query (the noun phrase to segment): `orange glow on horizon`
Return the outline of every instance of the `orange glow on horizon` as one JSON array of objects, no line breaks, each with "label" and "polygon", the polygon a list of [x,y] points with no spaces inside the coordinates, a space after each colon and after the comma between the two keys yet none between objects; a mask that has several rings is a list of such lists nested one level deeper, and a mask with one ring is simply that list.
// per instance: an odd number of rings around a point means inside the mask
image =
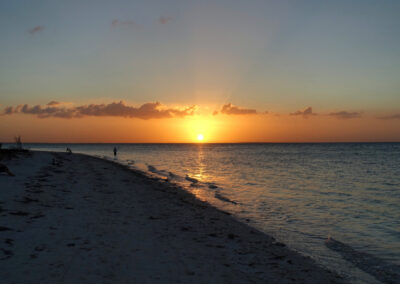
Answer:
[{"label": "orange glow on horizon", "polygon": [[36,142],[61,143],[227,143],[250,142],[359,142],[400,141],[399,126],[400,120],[379,120],[373,117],[366,117],[344,120],[326,116],[314,116],[306,119],[288,115],[275,116],[271,115],[197,115],[180,118],[154,119],[149,120],[115,117],[88,117],[68,119],[56,118],[39,118],[29,115],[16,114],[8,116],[2,116],[0,120],[0,142],[12,142],[15,136],[21,135],[23,143]]},{"label": "orange glow on horizon", "polygon": [[213,142],[220,137],[216,137],[217,131],[216,123],[217,121],[215,118],[207,116],[202,116],[196,115],[198,116],[189,117],[185,118],[184,123],[186,129],[186,133],[188,142],[194,142],[198,143],[209,142]]}]

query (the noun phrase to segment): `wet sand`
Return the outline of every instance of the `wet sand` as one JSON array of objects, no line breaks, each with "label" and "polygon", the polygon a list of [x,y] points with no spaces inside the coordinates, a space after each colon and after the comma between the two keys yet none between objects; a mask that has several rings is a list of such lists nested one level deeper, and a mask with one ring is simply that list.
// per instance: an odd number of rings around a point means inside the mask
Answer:
[{"label": "wet sand", "polygon": [[318,265],[310,258],[296,253],[267,235],[237,220],[228,213],[221,211],[198,199],[178,186],[165,181],[149,177],[138,171],[134,171],[113,162],[78,154],[34,152],[4,162],[16,176],[0,175],[0,279],[6,283],[219,283],[342,283],[343,279]]}]

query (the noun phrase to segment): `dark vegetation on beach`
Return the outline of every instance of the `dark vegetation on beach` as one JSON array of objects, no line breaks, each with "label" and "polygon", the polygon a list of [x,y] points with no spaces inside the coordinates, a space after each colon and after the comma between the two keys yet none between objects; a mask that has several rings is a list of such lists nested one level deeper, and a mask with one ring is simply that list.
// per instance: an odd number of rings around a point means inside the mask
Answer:
[{"label": "dark vegetation on beach", "polygon": [[0,143],[0,161],[9,160],[15,158],[17,158],[20,154],[24,155],[28,155],[30,154],[29,150],[23,148],[23,146],[21,136],[18,136],[14,137],[15,144],[11,148],[7,149],[2,149],[2,143]]},{"label": "dark vegetation on beach", "polygon": [[10,160],[18,157],[22,155],[27,156],[31,155],[32,154],[28,151],[30,150],[20,149],[0,149],[0,174],[5,174],[9,176],[14,176],[14,173],[9,169],[5,163]]},{"label": "dark vegetation on beach", "polygon": [[29,155],[31,154],[29,150],[25,149],[0,149],[0,161],[5,161],[10,160],[16,158],[20,155]]}]

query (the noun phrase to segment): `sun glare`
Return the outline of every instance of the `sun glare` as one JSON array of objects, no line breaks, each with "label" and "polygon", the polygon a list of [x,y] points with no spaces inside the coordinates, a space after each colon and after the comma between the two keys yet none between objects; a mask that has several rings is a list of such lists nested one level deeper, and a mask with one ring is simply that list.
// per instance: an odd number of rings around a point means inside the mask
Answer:
[{"label": "sun glare", "polygon": [[216,135],[214,118],[205,117],[197,116],[189,117],[185,119],[187,138],[188,142],[195,143],[208,143],[213,142],[213,139],[215,139],[215,133]]}]

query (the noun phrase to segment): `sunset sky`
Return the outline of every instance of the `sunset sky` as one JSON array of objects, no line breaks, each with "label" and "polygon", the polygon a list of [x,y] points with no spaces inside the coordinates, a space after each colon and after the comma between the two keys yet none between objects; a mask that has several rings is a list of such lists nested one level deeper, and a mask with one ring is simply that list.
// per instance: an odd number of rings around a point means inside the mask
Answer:
[{"label": "sunset sky", "polygon": [[400,1],[393,0],[279,1],[165,1],[83,1],[0,1],[0,142],[13,141],[14,136],[21,135],[24,142],[196,142],[199,134],[204,136],[204,142],[307,142],[356,141],[400,141]]}]

